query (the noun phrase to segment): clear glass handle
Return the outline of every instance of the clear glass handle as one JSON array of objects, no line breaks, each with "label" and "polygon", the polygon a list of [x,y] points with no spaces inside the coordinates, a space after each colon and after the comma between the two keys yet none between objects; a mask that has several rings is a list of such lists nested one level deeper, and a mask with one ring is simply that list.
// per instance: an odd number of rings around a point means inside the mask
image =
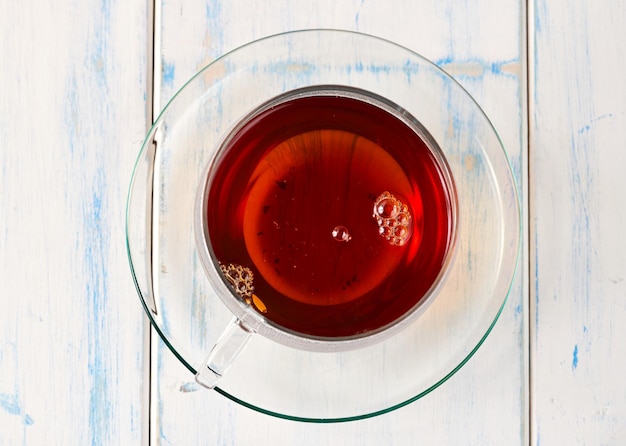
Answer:
[{"label": "clear glass handle", "polygon": [[234,318],[222,334],[199,369],[195,377],[196,381],[201,385],[210,389],[214,388],[247,343],[253,333],[243,325],[240,319]]}]

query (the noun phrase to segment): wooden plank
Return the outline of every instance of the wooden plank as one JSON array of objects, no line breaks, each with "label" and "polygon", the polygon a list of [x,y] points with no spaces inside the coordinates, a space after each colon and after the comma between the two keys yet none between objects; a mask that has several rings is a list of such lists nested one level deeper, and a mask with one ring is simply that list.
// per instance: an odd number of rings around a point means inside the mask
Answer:
[{"label": "wooden plank", "polygon": [[124,219],[126,195],[132,167],[146,128],[146,6],[141,2],[100,2],[90,0],[53,3],[31,1],[2,3],[0,50],[2,56],[0,108],[0,422],[0,444],[139,444],[145,436],[143,390],[144,337],[145,323],[130,276],[124,243]]},{"label": "wooden plank", "polygon": [[625,210],[624,203],[626,152],[626,88],[623,81],[626,31],[626,3],[615,1],[582,1],[576,2],[535,0],[530,22],[535,39],[532,43],[530,150],[532,237],[532,368],[533,422],[532,437],[534,444],[572,444],[617,445],[626,442],[626,395],[623,379],[626,374],[626,298],[626,259]]},{"label": "wooden plank", "polygon": [[[219,55],[256,38],[292,29],[323,27],[357,30],[387,38],[421,53],[447,69],[473,94],[492,119],[506,146],[521,190],[525,190],[526,157],[525,58],[524,2],[483,0],[479,2],[435,1],[414,2],[398,0],[387,2],[354,1],[338,2],[327,0],[305,3],[289,0],[258,2],[203,0],[164,0],[160,13],[160,68],[157,74],[162,78],[159,101],[163,105],[192,74]],[[470,362],[443,386],[414,404],[382,417],[341,425],[314,425],[290,422],[269,417],[238,406],[215,393],[199,389],[191,375],[161,342],[157,343],[153,378],[156,382],[152,430],[154,444],[414,444],[417,439],[429,444],[468,445],[500,444],[515,445],[527,444],[526,351],[525,327],[527,314],[526,261],[522,265],[505,311],[491,336]]]}]

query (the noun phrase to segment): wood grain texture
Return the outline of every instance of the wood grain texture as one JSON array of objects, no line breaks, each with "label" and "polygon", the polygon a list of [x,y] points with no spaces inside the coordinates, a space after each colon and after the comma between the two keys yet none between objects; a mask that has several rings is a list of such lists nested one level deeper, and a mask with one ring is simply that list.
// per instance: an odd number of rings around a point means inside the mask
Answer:
[{"label": "wood grain texture", "polygon": [[531,11],[532,45],[530,148],[532,257],[532,344],[533,444],[621,445],[626,443],[626,359],[626,283],[625,279],[626,263],[626,210],[624,204],[626,153],[626,88],[622,79],[626,54],[626,4],[618,1],[551,1],[535,0]]},{"label": "wood grain texture", "polygon": [[[281,0],[258,2],[203,0],[163,0],[158,30],[159,100],[162,105],[194,72],[221,54],[255,38],[292,29],[322,27],[358,30],[390,39],[431,58],[458,79],[485,109],[505,143],[523,194],[530,187],[530,291],[526,286],[525,258],[503,317],[476,356],[441,388],[412,405],[378,418],[341,425],[310,425],[271,418],[240,407],[215,393],[198,389],[191,375],[158,340],[154,342],[152,444],[345,444],[546,445],[559,444],[618,445],[626,443],[625,338],[626,299],[625,208],[621,205],[625,188],[626,87],[622,86],[626,6],[615,0],[569,2],[540,0],[530,1],[530,184],[526,183],[525,2],[509,0],[452,1],[362,0],[304,2]],[[141,2],[67,0],[48,4],[31,0],[3,4],[0,20],[0,86],[0,208],[0,444],[147,444],[148,408],[143,394],[146,351],[143,344],[145,321],[128,273],[123,228],[126,190],[135,156],[145,133],[145,105],[150,93],[146,78],[147,6]],[[532,388],[531,435],[527,439],[526,324],[530,324]]]},{"label": "wood grain texture", "polygon": [[[480,103],[500,133],[512,162],[521,191],[525,191],[526,158],[525,57],[525,13],[523,3],[518,1],[457,2],[453,1],[345,1],[300,2],[289,0],[277,0],[266,2],[164,0],[161,5],[157,55],[161,85],[158,102],[163,105],[191,75],[219,55],[257,38],[283,31],[306,28],[336,28],[362,31],[392,40],[423,54],[450,72]],[[379,418],[339,425],[314,425],[290,422],[265,416],[239,406],[214,393],[199,389],[191,375],[162,343],[157,341],[153,377],[155,381],[152,433],[153,443],[166,445],[191,444],[241,445],[250,444],[373,444],[518,445],[527,444],[526,351],[525,329],[527,312],[526,270],[523,261],[506,308],[492,335],[469,363],[443,386],[414,404]]]},{"label": "wood grain texture", "polygon": [[62,444],[66,445],[139,444],[145,436],[143,389],[144,338],[145,323],[128,270],[124,242],[124,218],[126,194],[134,159],[146,129],[146,6],[141,2],[113,1],[3,2],[0,18],[0,84],[3,88],[0,101],[0,445]]}]

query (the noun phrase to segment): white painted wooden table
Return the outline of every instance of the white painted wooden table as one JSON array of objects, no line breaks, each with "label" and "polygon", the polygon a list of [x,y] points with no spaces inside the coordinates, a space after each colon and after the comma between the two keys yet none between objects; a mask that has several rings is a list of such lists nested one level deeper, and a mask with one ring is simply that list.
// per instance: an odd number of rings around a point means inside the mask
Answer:
[{"label": "white painted wooden table", "polygon": [[[165,0],[154,7],[143,2],[78,0],[51,2],[3,2],[0,11],[0,379],[0,445],[85,444],[243,445],[247,444],[350,445],[626,445],[626,200],[626,89],[624,79],[626,52],[626,3],[618,0],[472,0],[321,0],[315,1]],[[347,424],[317,425],[290,422],[261,415],[191,384],[193,378],[149,329],[131,281],[124,244],[124,211],[127,188],[134,160],[152,116],[194,72],[223,53],[253,39],[287,30],[320,27],[356,30],[387,38],[417,51],[445,68],[477,99],[497,128],[510,156],[522,195],[525,225],[523,261],[508,303],[493,333],[471,361],[441,388],[407,407],[381,417]]]}]

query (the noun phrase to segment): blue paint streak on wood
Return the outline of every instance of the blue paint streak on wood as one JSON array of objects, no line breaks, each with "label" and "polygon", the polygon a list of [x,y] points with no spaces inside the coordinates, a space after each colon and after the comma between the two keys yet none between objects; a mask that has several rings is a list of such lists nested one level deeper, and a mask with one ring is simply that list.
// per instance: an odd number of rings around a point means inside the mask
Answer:
[{"label": "blue paint streak on wood", "polygon": [[107,422],[112,416],[111,400],[109,394],[111,385],[109,381],[110,373],[108,369],[109,365],[104,355],[107,350],[107,327],[111,325],[107,320],[107,311],[106,306],[108,293],[107,288],[108,277],[106,268],[107,260],[107,251],[110,241],[107,233],[108,223],[103,218],[103,196],[106,190],[106,184],[102,167],[96,173],[92,186],[91,202],[86,204],[84,216],[84,229],[83,236],[86,242],[84,256],[87,277],[86,290],[87,317],[91,322],[88,332],[88,371],[91,381],[89,396],[89,413],[91,444],[95,445],[102,444],[103,439],[107,438]]},{"label": "blue paint streak on wood", "polygon": [[445,71],[447,67],[454,65],[460,67],[464,66],[473,67],[481,67],[482,71],[479,73],[474,73],[474,70],[469,70],[468,74],[460,73],[457,75],[460,77],[481,77],[488,73],[518,79],[520,77],[512,72],[504,70],[505,66],[516,64],[520,62],[518,58],[500,61],[491,62],[477,58],[471,58],[462,60],[449,56],[444,58],[433,61],[434,63]]},{"label": "blue paint streak on wood", "polygon": [[377,65],[371,64],[365,68],[369,72],[376,74],[384,73],[387,74],[393,71],[391,67],[387,65]]},{"label": "blue paint streak on wood", "polygon": [[[581,299],[586,312],[589,302],[589,279],[592,273],[593,258],[595,254],[590,209],[594,184],[593,159],[593,142],[588,132],[577,133],[570,136],[570,178],[573,215],[572,233],[573,239],[572,248],[576,260],[572,265],[572,277],[576,277],[578,293],[572,297],[575,300]],[[581,91],[591,91],[592,81],[587,73],[577,73],[576,83]],[[589,116],[594,116],[591,104],[583,103],[577,103],[575,96],[572,100],[571,108],[577,109],[581,115],[585,107]],[[574,116],[570,116],[568,128],[577,128]],[[582,66],[588,66],[590,60],[586,57]]]},{"label": "blue paint streak on wood", "polygon": [[[92,76],[88,78],[77,72],[72,73],[67,83],[68,101],[66,112],[66,120],[70,152],[82,189],[76,188],[77,195],[67,198],[79,203],[83,227],[77,235],[78,248],[82,253],[82,273],[81,278],[84,282],[84,299],[82,305],[85,312],[84,320],[90,321],[86,328],[87,355],[86,364],[76,364],[76,367],[85,367],[88,378],[88,443],[94,445],[107,444],[110,437],[110,421],[114,415],[112,391],[113,387],[110,359],[112,341],[110,327],[114,325],[109,318],[108,303],[109,292],[107,288],[110,241],[108,216],[106,171],[104,164],[106,146],[94,147],[86,143],[91,136],[105,133],[99,122],[83,122],[80,110],[96,98],[100,99],[101,113],[109,113],[107,105],[110,101],[108,74],[112,68],[106,66],[106,61],[112,59],[109,44],[111,14],[109,0],[101,3],[100,11],[94,11],[93,32],[87,40],[88,49],[85,54],[84,65]],[[93,159],[96,168],[86,165],[86,159]]]},{"label": "blue paint streak on wood", "polygon": [[[316,68],[315,66],[309,63],[301,63],[295,62],[291,63],[283,62],[278,62],[270,65],[265,71],[282,73],[280,72],[296,72],[302,76],[309,76],[315,72]],[[254,70],[258,69],[254,66]],[[350,70],[351,66],[347,68]]]},{"label": "blue paint streak on wood", "polygon": [[[108,215],[106,202],[107,184],[101,151],[96,150],[97,167],[95,171],[85,171],[84,183],[87,187],[83,200],[83,228],[81,236],[83,241],[85,277],[86,319],[90,321],[87,331],[88,359],[87,368],[90,380],[89,399],[89,442],[93,445],[105,444],[110,435],[109,421],[113,415],[112,399],[110,395],[113,385],[110,381],[111,377],[108,353],[110,342],[108,337],[111,324],[107,317],[108,284],[108,252],[110,244],[108,229],[110,225],[105,216]],[[87,53],[87,59],[91,62],[90,71],[96,72],[96,92],[101,98],[109,98],[109,91],[107,74],[111,67],[105,67],[104,61],[111,59],[108,38],[110,32],[111,14],[109,0],[103,0],[96,21],[96,33],[89,42],[93,50]],[[106,104],[107,99],[103,101],[103,113],[107,113]],[[84,155],[86,151],[95,149],[83,147]],[[74,139],[79,139],[82,135],[73,135]],[[93,131],[101,133],[97,127]]]},{"label": "blue paint streak on wood", "polygon": [[[66,89],[65,87],[66,95],[64,117],[64,122],[68,124],[68,126],[77,125],[79,121],[78,99],[77,94],[78,88],[77,84],[76,73],[74,73],[67,82]],[[68,142],[70,155],[73,159],[75,153],[77,139],[70,137]]]},{"label": "blue paint streak on wood", "polygon": [[24,425],[29,426],[34,424],[34,420],[32,419],[30,415],[26,414],[21,406],[20,401],[19,391],[16,389],[12,395],[4,394],[0,394],[0,409],[11,415],[17,416],[21,418]]},{"label": "blue paint streak on wood", "polygon": [[[164,444],[171,444],[167,437],[164,428],[165,423],[159,421],[164,417],[164,403],[165,399],[159,396],[158,401],[158,408],[159,420],[158,424],[159,436],[160,441]],[[166,376],[164,372],[164,358],[167,356],[163,354],[159,354],[157,357],[156,372],[156,376],[161,377]],[[159,337],[158,341],[159,345],[159,351],[167,350],[169,351],[161,339]],[[158,388],[158,392],[161,392],[163,387],[162,382]]]},{"label": "blue paint streak on wood", "polygon": [[100,13],[96,15],[97,19],[96,26],[96,32],[94,36],[89,42],[91,49],[89,57],[91,66],[96,74],[96,78],[101,87],[108,91],[106,87],[107,81],[106,77],[107,69],[106,62],[113,59],[109,53],[110,52],[108,38],[110,33],[111,13],[109,0],[104,0],[101,2]]},{"label": "blue paint streak on wood", "polygon": [[[452,58],[447,58],[432,62],[444,72],[437,72],[443,77],[445,72],[449,75],[446,70],[453,67],[455,71],[450,75],[458,81],[464,79],[481,79],[488,74],[509,78],[519,82],[521,78],[512,71],[505,70],[505,67],[519,63],[519,59],[515,59],[493,62],[488,62],[478,59],[456,60]],[[414,59],[407,59],[404,63],[392,64],[372,64],[364,65],[360,62],[355,62],[354,65],[348,65],[333,68],[349,72],[368,72],[376,75],[381,74],[388,74],[402,71],[410,82],[413,76],[418,75],[422,65],[416,63]],[[301,75],[306,76],[314,73],[315,67],[309,64],[289,63],[281,63],[273,63],[268,67],[262,68],[266,71],[275,72],[293,71],[298,70]]]},{"label": "blue paint streak on wood", "polygon": [[[477,58],[462,59],[456,59],[452,56],[448,56],[431,62],[458,81],[466,79],[482,79],[485,75],[490,74],[515,80],[516,82],[520,83],[520,76],[514,72],[505,69],[505,67],[521,63],[519,59],[513,59],[491,62]],[[400,66],[410,84],[413,76],[419,74],[419,66],[413,59],[408,59]],[[397,68],[386,66],[387,71],[392,71]]]},{"label": "blue paint streak on wood", "polygon": [[[541,34],[543,34],[542,23],[542,17],[547,17],[546,6],[546,1],[534,1],[535,8],[534,21],[534,31],[535,37],[532,50],[533,56],[534,69],[532,70],[533,82],[535,86],[539,85],[538,77],[540,72],[539,65],[540,58],[539,53],[540,40],[542,40]],[[537,111],[539,109],[538,104],[540,104],[540,99],[539,88],[534,88],[533,95],[533,102]],[[535,118],[531,121],[538,123],[541,121]]]},{"label": "blue paint streak on wood", "polygon": [[223,20],[221,16],[221,9],[223,2],[222,0],[210,0],[206,3],[205,10],[205,14],[206,28],[211,37],[210,41],[211,45],[209,49],[211,56],[216,57],[224,53],[226,49],[222,47],[224,43],[223,35],[223,31],[225,28]]},{"label": "blue paint streak on wood", "polygon": [[182,393],[186,393],[193,392],[200,390],[201,390],[201,388],[195,381],[191,381],[183,384],[179,387],[179,391]]},{"label": "blue paint streak on wood", "polygon": [[572,356],[572,370],[574,370],[577,368],[579,360],[578,353],[578,345],[575,345],[574,348]]},{"label": "blue paint streak on wood", "polygon": [[167,63],[168,62],[163,61],[162,64],[162,80],[164,84],[168,86],[172,86],[174,81],[175,75],[175,65]]},{"label": "blue paint streak on wood", "polygon": [[616,117],[612,113],[608,113],[594,118],[587,124],[582,127],[578,130],[578,134],[581,135],[591,130],[595,124],[599,121],[606,119],[612,118]]},{"label": "blue paint streak on wood", "polygon": [[355,15],[355,29],[357,30],[359,29],[359,25],[360,13],[363,6],[365,2],[365,0],[361,0],[359,6]]}]

